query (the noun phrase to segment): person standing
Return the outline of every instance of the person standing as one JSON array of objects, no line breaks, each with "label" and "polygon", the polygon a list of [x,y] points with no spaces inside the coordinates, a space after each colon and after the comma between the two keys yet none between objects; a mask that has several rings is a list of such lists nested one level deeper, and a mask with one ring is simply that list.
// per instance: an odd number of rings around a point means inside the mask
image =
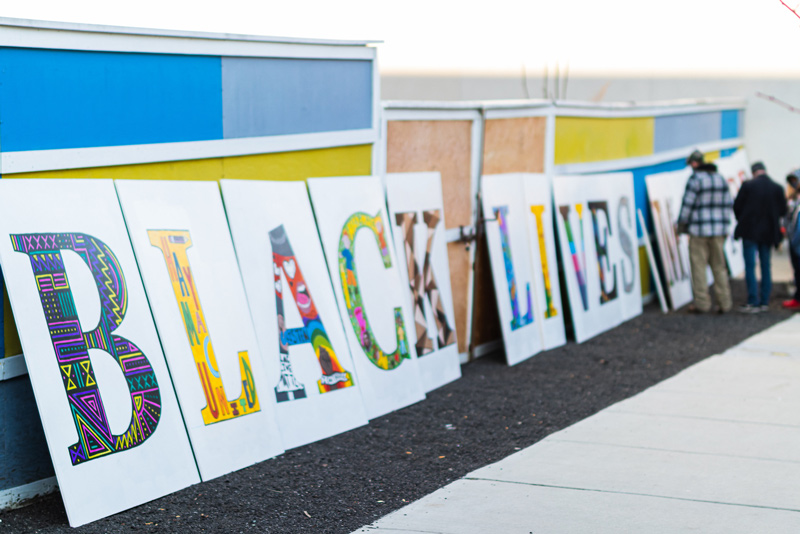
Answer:
[{"label": "person standing", "polygon": [[[753,178],[743,183],[734,202],[734,213],[738,222],[734,234],[735,239],[742,238],[745,267],[745,277],[747,288],[747,303],[738,310],[744,313],[756,313],[767,310],[772,286],[771,275],[771,249],[778,246],[782,239],[780,219],[787,213],[787,204],[784,189],[767,175],[765,165],[761,162],[755,162],[751,168]],[[755,271],[757,254],[761,271],[760,292]]]},{"label": "person standing", "polygon": [[731,292],[723,246],[729,232],[732,216],[732,200],[728,186],[723,176],[717,172],[717,166],[711,163],[706,163],[702,152],[695,150],[687,159],[687,164],[692,167],[693,172],[687,183],[678,220],[678,232],[689,234],[690,262],[694,303],[688,310],[693,313],[707,313],[711,311],[711,300],[709,295],[706,268],[710,265],[714,279],[713,289],[719,307],[718,313],[728,313],[732,308]]}]

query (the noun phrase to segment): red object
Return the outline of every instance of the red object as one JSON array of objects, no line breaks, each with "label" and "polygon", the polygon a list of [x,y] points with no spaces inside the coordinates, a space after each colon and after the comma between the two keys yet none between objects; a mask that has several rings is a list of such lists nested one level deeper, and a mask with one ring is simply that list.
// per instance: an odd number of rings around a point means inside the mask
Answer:
[{"label": "red object", "polygon": [[787,309],[800,310],[800,301],[799,301],[795,299],[790,299],[782,302],[782,307]]}]

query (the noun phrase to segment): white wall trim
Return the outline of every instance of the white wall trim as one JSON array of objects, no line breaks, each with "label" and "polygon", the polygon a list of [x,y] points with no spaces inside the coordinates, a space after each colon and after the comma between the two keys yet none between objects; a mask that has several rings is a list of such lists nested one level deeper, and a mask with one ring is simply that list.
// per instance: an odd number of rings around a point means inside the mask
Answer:
[{"label": "white wall trim", "polygon": [[595,117],[606,118],[643,117],[689,114],[729,110],[745,110],[746,100],[738,98],[711,98],[709,99],[686,99],[666,101],[642,102],[598,103],[570,101],[524,100],[490,101],[384,101],[383,105],[385,110],[438,110],[442,111],[461,110],[485,110],[488,118],[496,118],[495,114],[509,113],[509,117],[537,116],[546,114],[548,109],[555,109],[557,116]]},{"label": "white wall trim", "polygon": [[23,354],[13,356],[10,356],[0,359],[0,380],[6,380],[25,375],[28,373]]},{"label": "white wall trim", "polygon": [[65,149],[10,152],[0,152],[0,173],[4,175],[19,173],[126,165],[239,156],[371,144],[377,142],[377,131],[372,129],[329,132],[202,141]]},{"label": "white wall trim", "polygon": [[551,114],[552,106],[543,106],[541,107],[537,107],[523,108],[519,107],[499,108],[492,108],[490,107],[484,108],[485,120],[516,118],[539,117],[545,117]]},{"label": "white wall trim", "polygon": [[576,174],[599,173],[632,169],[654,165],[687,157],[695,148],[703,152],[711,152],[739,147],[744,144],[743,138],[734,138],[694,145],[662,152],[645,156],[614,160],[555,165],[553,170],[557,174]]},{"label": "white wall trim", "polygon": [[46,495],[54,492],[58,486],[56,477],[50,477],[38,481],[12,488],[0,491],[0,510],[8,510],[18,508],[24,506],[26,502],[36,497]]},{"label": "white wall trim", "polygon": [[479,108],[468,108],[462,109],[458,108],[446,109],[427,109],[405,108],[394,108],[386,107],[384,103],[384,108],[383,115],[387,121],[402,121],[419,120],[423,121],[444,120],[470,120],[475,121],[481,118]]},{"label": "white wall trim", "polygon": [[676,115],[708,113],[729,110],[735,110],[739,111],[745,109],[745,101],[736,101],[727,103],[723,102],[711,104],[699,103],[691,103],[672,105],[666,103],[662,106],[654,105],[648,105],[639,107],[627,106],[622,105],[617,107],[587,107],[571,104],[567,106],[556,104],[556,115],[568,117],[605,118],[643,118]]},{"label": "white wall trim", "polygon": [[344,41],[267,37],[244,35],[145,29],[0,18],[0,46],[11,47],[97,51],[197,55],[261,57],[358,59],[372,60],[375,56],[375,48],[366,46],[379,41]]}]

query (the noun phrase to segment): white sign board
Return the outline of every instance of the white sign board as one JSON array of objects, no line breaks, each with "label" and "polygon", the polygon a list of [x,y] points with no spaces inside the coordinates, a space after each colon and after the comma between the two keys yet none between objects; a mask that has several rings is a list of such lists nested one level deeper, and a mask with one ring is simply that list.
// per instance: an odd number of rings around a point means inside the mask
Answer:
[{"label": "white sign board", "polygon": [[425,396],[420,377],[415,348],[408,330],[414,327],[413,317],[406,303],[406,288],[402,282],[399,265],[394,249],[383,187],[378,177],[365,176],[308,179],[308,186],[331,278],[362,391],[368,417],[372,419],[422,400]]},{"label": "white sign board", "polygon": [[[745,150],[741,149],[729,156],[720,158],[714,162],[717,166],[720,173],[727,181],[732,199],[735,199],[743,182],[751,178],[750,165]],[[725,253],[731,277],[735,277],[744,272],[743,243],[739,240],[734,240],[733,236],[736,225],[736,221],[732,214],[730,233],[726,239],[724,246]]]},{"label": "white sign board", "polygon": [[414,327],[406,330],[416,347],[423,388],[428,392],[459,378],[461,373],[457,344],[447,248],[440,173],[398,173],[386,175],[387,198],[396,254],[402,264],[400,271],[401,278],[406,287],[407,304],[413,311]]},{"label": "white sign board", "polygon": [[543,174],[522,174],[522,180],[528,225],[528,237],[533,266],[537,320],[541,326],[542,333],[543,349],[548,350],[566,344],[564,313],[561,296],[555,238],[551,178]]},{"label": "white sign board", "polygon": [[202,478],[208,480],[272,457],[283,451],[275,416],[274,399],[260,354],[217,182],[121,180],[116,182],[119,198],[178,396]]},{"label": "white sign board", "polygon": [[573,324],[577,341],[582,342],[642,313],[641,291],[632,172],[590,175],[564,175],[555,177],[553,186],[560,248],[563,262]]},{"label": "white sign board", "polygon": [[691,174],[691,169],[687,167],[680,170],[649,175],[645,178],[652,219],[664,277],[669,296],[671,308],[676,310],[691,302],[693,298],[689,254],[688,235],[675,233],[676,227],[687,182]]},{"label": "white sign board", "polygon": [[514,365],[542,351],[541,313],[537,313],[535,274],[532,262],[528,227],[530,210],[525,198],[522,175],[518,174],[483,175],[481,186],[483,209],[489,254],[507,363]]},{"label": "white sign board", "polygon": [[115,192],[111,180],[0,180],[0,259],[44,430],[70,525],[78,526],[119,512],[199,482],[197,469]]},{"label": "white sign board", "polygon": [[250,308],[271,388],[269,394],[275,398],[279,426],[286,449],[297,447],[347,431],[368,423],[360,389],[361,383],[354,366],[333,291],[305,183],[240,180],[221,180],[223,197]]}]

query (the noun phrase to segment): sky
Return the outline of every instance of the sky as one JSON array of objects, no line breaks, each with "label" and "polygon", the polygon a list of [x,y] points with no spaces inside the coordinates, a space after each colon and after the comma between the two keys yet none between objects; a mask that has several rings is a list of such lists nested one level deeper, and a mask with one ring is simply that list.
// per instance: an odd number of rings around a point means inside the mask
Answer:
[{"label": "sky", "polygon": [[[587,75],[666,76],[678,75],[800,77],[800,61],[796,52],[800,43],[800,20],[778,0],[672,0],[668,2],[648,2],[640,0],[526,0],[492,0],[488,2],[457,2],[449,0],[281,0],[229,0],[221,1],[194,0],[27,0],[0,4],[0,16],[5,17],[136,27],[293,37],[380,40],[378,56],[382,74],[418,73],[433,74],[537,75],[557,67],[573,76]],[[798,7],[798,0],[784,0],[791,7]]]}]

